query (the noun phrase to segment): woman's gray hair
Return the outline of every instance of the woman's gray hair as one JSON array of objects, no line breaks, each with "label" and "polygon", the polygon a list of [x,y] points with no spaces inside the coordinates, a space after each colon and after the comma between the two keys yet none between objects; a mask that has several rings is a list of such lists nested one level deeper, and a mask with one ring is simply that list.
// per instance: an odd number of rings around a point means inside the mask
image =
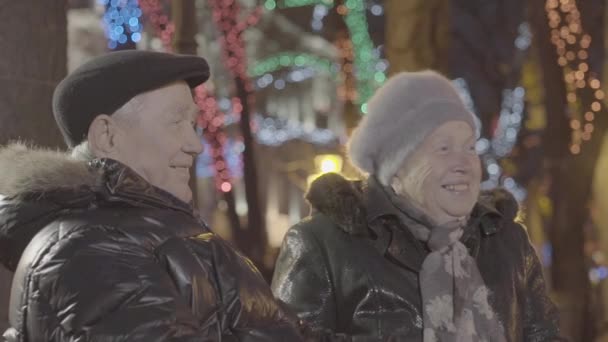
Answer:
[{"label": "woman's gray hair", "polygon": [[[138,121],[143,107],[143,103],[141,98],[142,94],[140,94],[131,99],[111,115],[113,119],[125,125],[131,126],[135,125]],[[91,149],[87,140],[86,139],[71,150],[71,158],[87,162],[97,158]]]}]

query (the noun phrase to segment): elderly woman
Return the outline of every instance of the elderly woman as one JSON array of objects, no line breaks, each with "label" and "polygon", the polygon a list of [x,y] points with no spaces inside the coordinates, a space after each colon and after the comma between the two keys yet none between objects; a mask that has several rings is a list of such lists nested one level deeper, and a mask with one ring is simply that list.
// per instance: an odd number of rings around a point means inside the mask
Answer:
[{"label": "elderly woman", "polygon": [[559,341],[556,310],[546,294],[540,263],[523,227],[515,221],[518,207],[511,195],[501,190],[480,194],[481,164],[475,149],[476,131],[474,117],[465,107],[448,80],[433,71],[398,74],[389,80],[374,96],[369,104],[369,114],[363,119],[351,138],[348,152],[353,164],[369,176],[363,181],[349,181],[336,174],[324,175],[313,183],[307,197],[313,207],[312,215],[290,229],[283,243],[272,285],[275,295],[293,309],[301,319],[313,326],[356,341]]}]

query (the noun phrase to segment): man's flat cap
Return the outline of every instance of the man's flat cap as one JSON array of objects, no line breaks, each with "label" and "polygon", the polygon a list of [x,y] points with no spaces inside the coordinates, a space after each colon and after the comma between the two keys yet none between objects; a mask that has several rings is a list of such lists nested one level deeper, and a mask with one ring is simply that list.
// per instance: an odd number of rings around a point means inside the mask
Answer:
[{"label": "man's flat cap", "polygon": [[90,126],[95,117],[101,114],[111,115],[136,95],[153,90],[176,81],[185,81],[192,89],[203,83],[209,78],[209,66],[205,59],[197,56],[179,55],[158,52],[134,50],[110,52],[109,53],[92,59],[75,70],[59,83],[54,92],[53,99],[53,114],[68,146],[73,147],[85,140]]}]

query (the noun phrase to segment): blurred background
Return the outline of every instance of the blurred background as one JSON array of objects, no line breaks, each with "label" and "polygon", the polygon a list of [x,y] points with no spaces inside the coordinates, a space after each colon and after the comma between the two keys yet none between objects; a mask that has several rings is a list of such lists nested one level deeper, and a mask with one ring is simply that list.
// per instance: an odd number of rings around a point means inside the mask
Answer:
[{"label": "blurred background", "polygon": [[[574,341],[608,341],[608,137],[608,115],[605,99],[607,73],[608,5],[604,0],[155,0],[0,0],[0,144],[19,139],[54,148],[66,148],[51,115],[51,96],[55,85],[70,71],[92,57],[112,50],[144,49],[206,56],[212,68],[212,79],[196,91],[196,100],[201,109],[199,128],[206,148],[192,173],[197,207],[214,230],[236,245],[255,262],[269,280],[284,232],[310,212],[304,197],[309,182],[324,172],[340,172],[351,178],[359,177],[344,155],[344,145],[352,129],[366,112],[366,103],[373,91],[395,72],[434,69],[451,78],[468,107],[477,114],[483,133],[476,146],[485,166],[484,188],[505,187],[520,201],[529,235],[544,265],[551,295],[560,308],[563,332]],[[11,275],[2,269],[0,273],[0,331],[5,330]]]}]

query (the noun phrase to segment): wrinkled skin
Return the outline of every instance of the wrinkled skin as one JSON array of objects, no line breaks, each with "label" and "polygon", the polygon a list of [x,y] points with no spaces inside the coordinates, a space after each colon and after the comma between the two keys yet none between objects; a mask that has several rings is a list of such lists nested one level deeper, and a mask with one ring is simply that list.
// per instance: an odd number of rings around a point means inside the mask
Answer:
[{"label": "wrinkled skin", "polygon": [[462,121],[448,121],[436,129],[419,145],[394,178],[391,185],[397,194],[412,199],[417,206],[439,225],[456,220],[462,220],[468,216],[478,199],[481,179],[481,164],[475,149],[475,133],[472,127]]},{"label": "wrinkled skin", "polygon": [[203,149],[201,142],[195,131],[196,118],[199,111],[193,100],[190,89],[186,83],[181,81],[138,95],[120,109],[118,115],[109,116],[105,115],[99,116],[93,121],[89,130],[88,139],[93,153],[98,157],[116,160],[130,167],[152,185],[168,192],[187,203],[192,200],[192,193],[189,186],[190,170],[196,157]]}]

